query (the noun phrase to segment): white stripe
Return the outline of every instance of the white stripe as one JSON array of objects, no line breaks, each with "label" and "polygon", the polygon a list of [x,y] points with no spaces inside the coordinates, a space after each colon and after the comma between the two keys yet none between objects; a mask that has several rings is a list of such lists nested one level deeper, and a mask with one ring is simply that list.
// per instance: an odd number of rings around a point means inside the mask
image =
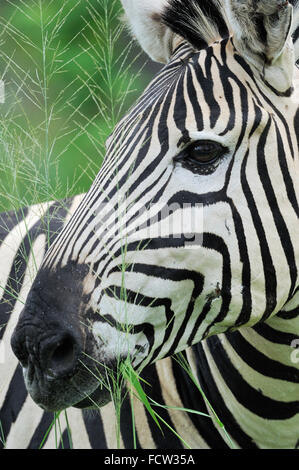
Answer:
[{"label": "white stripe", "polygon": [[[168,412],[172,422],[177,433],[181,436],[191,449],[209,449],[208,445],[200,435],[194,426],[192,421],[186,412],[169,409]],[[169,407],[178,407],[182,408],[183,406],[178,393],[174,375],[173,376],[170,357],[157,362],[156,366],[161,386],[162,386],[162,394],[165,404]],[[210,418],[202,417],[202,421]],[[157,411],[159,414],[159,410],[157,407]],[[184,448],[189,448],[184,445]]]},{"label": "white stripe", "polygon": [[40,219],[45,213],[45,211],[54,203],[48,203],[50,204],[36,205],[31,207],[25,219],[23,220],[11,230],[3,241],[0,246],[0,299],[3,297],[4,291],[13,262],[17,251],[23,240],[31,229]]},{"label": "white stripe", "polygon": [[[5,362],[0,365],[0,375],[1,379],[0,392],[0,408],[1,408],[11,381],[18,363],[16,356],[14,355],[10,346],[10,341],[12,334],[24,305],[23,301],[17,301],[6,328],[3,338],[3,342],[6,348],[5,353]],[[44,234],[40,234],[33,243],[24,278],[23,284],[19,295],[19,299],[26,299],[27,296],[32,284],[32,273],[36,266],[39,267],[44,256],[46,238]]]},{"label": "white stripe", "polygon": [[12,425],[8,437],[6,441],[6,449],[26,449],[30,443],[32,437],[41,419],[43,414],[43,410],[36,405],[33,401],[29,395],[28,395],[24,404],[18,416],[16,421]]}]

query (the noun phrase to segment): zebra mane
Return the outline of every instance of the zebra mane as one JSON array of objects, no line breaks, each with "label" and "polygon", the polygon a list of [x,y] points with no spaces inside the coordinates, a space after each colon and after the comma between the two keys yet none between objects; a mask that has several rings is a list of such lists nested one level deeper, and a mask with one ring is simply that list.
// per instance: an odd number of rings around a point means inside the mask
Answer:
[{"label": "zebra mane", "polygon": [[[216,41],[227,37],[231,34],[230,25],[225,9],[225,0],[168,0],[168,4],[162,15],[162,21],[174,32],[178,34],[188,41],[195,49],[199,50],[204,48]],[[294,8],[294,17],[292,33],[295,49],[299,49],[299,0],[289,0]],[[299,51],[297,51],[296,57],[298,60]]]},{"label": "zebra mane", "polygon": [[162,14],[162,20],[170,29],[184,38],[195,48],[199,50],[208,46],[217,40],[230,36],[228,21],[223,4],[220,0],[168,0],[168,5]]}]

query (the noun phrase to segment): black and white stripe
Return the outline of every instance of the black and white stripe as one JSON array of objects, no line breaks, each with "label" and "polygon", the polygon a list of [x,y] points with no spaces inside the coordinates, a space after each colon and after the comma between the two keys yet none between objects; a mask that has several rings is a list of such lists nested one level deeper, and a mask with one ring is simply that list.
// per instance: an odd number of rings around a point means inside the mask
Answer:
[{"label": "black and white stripe", "polygon": [[[217,14],[209,33],[194,35],[194,25],[200,19],[209,18],[218,2],[204,2],[185,2],[184,17],[177,19],[178,8],[183,2],[172,1],[163,16],[167,25],[184,37],[177,46],[169,62],[151,83],[138,102],[120,122],[109,141],[106,160],[93,185],[48,251],[33,286],[33,296],[45,298],[49,304],[52,295],[59,295],[63,282],[50,293],[45,281],[57,277],[63,280],[64,273],[76,273],[73,279],[84,296],[77,300],[94,346],[95,360],[107,362],[130,355],[135,368],[142,368],[149,383],[160,385],[154,391],[156,401],[176,406],[196,407],[196,402],[206,410],[206,405],[176,362],[167,357],[185,349],[202,389],[231,436],[236,447],[251,448],[294,448],[298,446],[299,412],[299,365],[292,360],[292,345],[299,333],[298,259],[298,107],[289,76],[281,85],[272,74],[270,57],[249,50],[248,57],[237,48],[242,38],[229,37],[226,17]],[[221,448],[228,445],[214,421],[185,416],[168,411],[170,421],[186,441],[191,440],[192,446]],[[209,140],[221,145],[226,152],[215,162],[202,167],[184,157],[193,143]],[[169,433],[162,439],[153,422],[147,419],[146,432],[138,432],[138,443],[142,446],[174,447],[181,444]],[[188,224],[176,224],[186,209],[184,204],[194,208],[201,204],[204,224],[194,232],[200,237],[190,249],[185,242],[193,232]],[[291,18],[289,7],[284,1],[271,16],[276,26],[285,14],[286,22],[278,53]],[[262,37],[267,25],[260,13],[256,18],[258,49],[263,47]],[[132,447],[132,433],[123,431],[122,436],[125,447]],[[121,425],[125,431],[130,410],[126,402]],[[191,13],[195,17],[191,28],[184,26]],[[210,35],[218,32],[223,39],[214,43]],[[246,15],[240,19],[240,25],[249,25]],[[261,0],[265,8],[273,8],[273,3]],[[173,213],[165,215],[166,207],[175,207]],[[67,296],[59,301],[63,309],[67,304]],[[137,432],[139,420],[145,412],[141,410],[136,419]],[[31,302],[38,303],[34,297],[27,300],[27,311]],[[246,48],[249,30],[243,33]],[[262,60],[262,68],[258,74],[256,69]],[[297,23],[293,27],[296,41]],[[239,4],[231,0],[237,10]]]}]

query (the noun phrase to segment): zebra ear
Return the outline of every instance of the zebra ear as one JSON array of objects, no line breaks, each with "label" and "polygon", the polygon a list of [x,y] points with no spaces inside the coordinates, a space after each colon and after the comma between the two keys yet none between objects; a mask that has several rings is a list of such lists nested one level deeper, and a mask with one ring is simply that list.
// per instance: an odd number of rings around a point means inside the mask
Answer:
[{"label": "zebra ear", "polygon": [[154,61],[165,63],[169,60],[172,53],[174,34],[169,28],[162,23],[161,19],[161,15],[168,2],[167,0],[121,0],[123,6],[125,11],[128,23],[132,33],[136,38],[143,49]]},{"label": "zebra ear", "polygon": [[293,40],[294,44],[295,58],[297,65],[299,65],[299,0],[296,0],[296,1],[294,5],[294,18],[292,32]]},{"label": "zebra ear", "polygon": [[288,1],[282,0],[226,0],[226,9],[230,24],[234,37],[234,43],[236,48],[240,54],[255,66],[263,80],[275,90],[280,93],[287,92],[292,86],[295,60],[293,43],[291,37],[292,30],[293,8]]}]

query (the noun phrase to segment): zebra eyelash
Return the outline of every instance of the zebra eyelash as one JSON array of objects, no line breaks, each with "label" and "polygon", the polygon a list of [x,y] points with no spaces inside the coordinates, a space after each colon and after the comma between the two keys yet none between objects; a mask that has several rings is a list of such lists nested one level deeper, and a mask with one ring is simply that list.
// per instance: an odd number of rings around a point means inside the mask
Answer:
[{"label": "zebra eyelash", "polygon": [[195,174],[202,175],[208,175],[213,174],[218,167],[220,163],[219,160],[218,162],[214,162],[216,163],[212,165],[208,165],[204,167],[198,167],[197,165],[190,162],[186,162],[182,164],[182,168],[183,167],[190,170]]}]

